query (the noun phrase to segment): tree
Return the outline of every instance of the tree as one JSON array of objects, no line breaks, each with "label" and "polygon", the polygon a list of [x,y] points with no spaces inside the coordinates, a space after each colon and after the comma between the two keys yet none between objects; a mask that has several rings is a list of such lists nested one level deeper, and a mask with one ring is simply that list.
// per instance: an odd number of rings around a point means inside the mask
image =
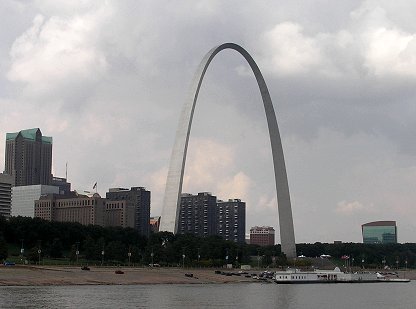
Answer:
[{"label": "tree", "polygon": [[70,253],[69,256],[70,261],[72,262],[76,261],[76,257],[77,259],[76,255],[77,247],[74,243],[71,247]]},{"label": "tree", "polygon": [[[38,246],[36,246],[31,248],[28,256],[28,260],[34,262],[38,262],[39,260],[39,255],[38,250],[40,250]],[[41,251],[40,258],[44,257],[43,256],[43,251]]]},{"label": "tree", "polygon": [[55,238],[52,243],[50,247],[50,256],[53,258],[61,258],[63,255],[63,248],[62,243],[59,238]]},{"label": "tree", "polygon": [[8,247],[6,242],[3,236],[4,235],[0,233],[0,260],[3,260],[7,258],[8,256]]},{"label": "tree", "polygon": [[127,253],[128,251],[123,243],[119,241],[112,241],[106,246],[105,251],[106,259],[109,260],[113,260],[121,262],[124,262],[128,257]]}]

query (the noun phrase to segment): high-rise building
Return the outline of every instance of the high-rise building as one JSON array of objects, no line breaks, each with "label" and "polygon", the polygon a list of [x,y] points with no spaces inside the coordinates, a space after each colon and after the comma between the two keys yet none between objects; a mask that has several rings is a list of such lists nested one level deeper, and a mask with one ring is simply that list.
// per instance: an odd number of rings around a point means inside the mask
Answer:
[{"label": "high-rise building", "polygon": [[59,187],[46,185],[32,185],[28,186],[24,186],[12,187],[12,216],[21,216],[34,217],[34,209],[35,201],[40,199],[39,198],[43,195],[52,193],[59,194]]},{"label": "high-rise building", "polygon": [[6,134],[5,168],[5,173],[13,176],[15,181],[14,186],[40,185],[38,184],[46,185],[50,184],[51,177],[52,155],[52,137],[43,136],[39,128],[34,128]]},{"label": "high-rise building", "polygon": [[230,199],[227,201],[223,201],[219,200],[217,203],[216,230],[216,234],[222,236],[224,239],[239,243],[245,243],[245,228],[246,208],[246,204],[239,199]]},{"label": "high-rise building", "polygon": [[396,221],[376,221],[368,223],[362,225],[362,229],[363,243],[381,244],[392,243],[397,243],[397,230]]},{"label": "high-rise building", "polygon": [[181,195],[181,201],[179,219],[178,233],[184,234],[189,233],[202,237],[213,235],[218,235],[227,240],[242,243],[245,241],[245,203],[238,199],[231,199],[227,201],[217,200],[217,197],[208,192],[202,192],[195,195],[185,193]]},{"label": "high-rise building", "polygon": [[49,194],[41,196],[38,200],[35,201],[34,211],[35,217],[50,221],[65,222],[77,222],[84,225],[97,225],[104,226],[104,219],[106,203],[106,200],[96,193],[91,196],[77,194],[76,192],[72,192],[64,195],[54,194]]},{"label": "high-rise building", "polygon": [[202,237],[216,234],[216,206],[217,198],[208,192],[202,192],[195,195],[185,193],[181,194],[181,200],[179,220],[178,233],[183,234],[190,233]]},{"label": "high-rise building", "polygon": [[151,195],[149,191],[142,187],[131,187],[131,189],[121,188],[110,188],[106,195],[107,201],[126,201],[126,206],[134,208],[134,228],[138,230],[141,235],[145,236],[149,236],[150,230],[150,207]]},{"label": "high-rise building", "polygon": [[104,222],[105,226],[117,226],[125,228],[129,227],[134,228],[135,209],[132,204],[128,204],[126,200],[112,201],[107,200],[105,205]]},{"label": "high-rise building", "polygon": [[263,246],[273,246],[275,243],[275,231],[273,227],[267,226],[255,226],[250,229],[250,244],[253,244]]},{"label": "high-rise building", "polygon": [[6,174],[0,173],[0,216],[3,216],[7,218],[10,217],[11,213],[11,191],[12,185],[14,181],[12,176]]}]

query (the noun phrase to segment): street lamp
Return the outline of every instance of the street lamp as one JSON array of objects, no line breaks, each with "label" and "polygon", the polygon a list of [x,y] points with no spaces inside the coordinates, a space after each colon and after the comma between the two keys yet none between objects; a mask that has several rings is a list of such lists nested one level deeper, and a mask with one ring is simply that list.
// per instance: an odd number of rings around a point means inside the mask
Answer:
[{"label": "street lamp", "polygon": [[408,262],[407,258],[406,257],[405,264],[405,268],[404,279],[406,275]]},{"label": "street lamp", "polygon": [[151,266],[152,268],[154,264],[153,261],[154,263],[153,259],[154,255],[153,249],[152,247],[151,256]]},{"label": "street lamp", "polygon": [[131,256],[132,255],[130,246],[129,245],[128,259],[129,266],[130,268]]},{"label": "street lamp", "polygon": [[41,240],[39,240],[38,243],[38,265],[40,265],[41,257],[41,251],[42,253],[41,248]]},{"label": "street lamp", "polygon": [[261,250],[257,249],[258,255],[257,256],[258,264],[258,268],[260,268],[260,258],[259,251]]},{"label": "street lamp", "polygon": [[101,252],[102,257],[101,266],[103,266],[104,260],[105,250],[104,252],[104,247],[103,245],[103,250]]},{"label": "street lamp", "polygon": [[398,271],[399,267],[398,269],[399,261],[397,256],[396,259],[396,268]]},{"label": "street lamp", "polygon": [[200,248],[198,248],[198,264],[199,266],[200,258]]},{"label": "street lamp", "polygon": [[21,239],[21,247],[20,251],[21,257],[21,263],[23,264],[24,249],[23,243],[24,241],[24,239]]},{"label": "street lamp", "polygon": [[76,262],[78,266],[79,249],[79,242],[76,242]]}]

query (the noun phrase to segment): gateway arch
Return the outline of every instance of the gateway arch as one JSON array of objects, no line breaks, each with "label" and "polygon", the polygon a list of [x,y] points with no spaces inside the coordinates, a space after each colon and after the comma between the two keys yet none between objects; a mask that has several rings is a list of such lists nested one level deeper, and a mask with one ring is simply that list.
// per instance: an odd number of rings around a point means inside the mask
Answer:
[{"label": "gateway arch", "polygon": [[205,56],[201,62],[197,70],[186,101],[183,107],[180,117],[176,133],[175,143],[172,150],[170,165],[167,178],[160,226],[160,230],[176,233],[178,230],[180,207],[180,199],[189,138],[193,116],[201,85],[207,69],[214,57],[223,50],[227,49],[231,49],[236,51],[243,56],[251,68],[257,81],[263,102],[267,121],[271,145],[278,205],[279,220],[281,244],[282,251],[289,258],[296,258],[295,238],[289,190],[283,152],[280,135],[275,113],[267,86],[258,66],[250,55],[245,49],[238,45],[233,43],[225,43],[211,49]]}]

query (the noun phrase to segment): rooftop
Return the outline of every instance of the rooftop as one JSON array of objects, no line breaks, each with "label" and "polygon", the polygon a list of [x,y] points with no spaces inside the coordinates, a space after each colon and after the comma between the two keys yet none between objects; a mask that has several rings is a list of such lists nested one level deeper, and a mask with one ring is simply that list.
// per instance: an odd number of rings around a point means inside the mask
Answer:
[{"label": "rooftop", "polygon": [[[23,138],[34,141],[36,140],[36,135],[38,131],[42,134],[39,128],[31,128],[33,129],[28,129],[22,130],[18,132],[10,133],[6,133],[6,141],[10,140],[14,140],[20,134]],[[52,144],[52,137],[44,136],[42,136],[42,142],[50,144]]]},{"label": "rooftop", "polygon": [[366,223],[362,225],[363,227],[366,226],[396,226],[396,221],[376,221],[372,222]]}]

